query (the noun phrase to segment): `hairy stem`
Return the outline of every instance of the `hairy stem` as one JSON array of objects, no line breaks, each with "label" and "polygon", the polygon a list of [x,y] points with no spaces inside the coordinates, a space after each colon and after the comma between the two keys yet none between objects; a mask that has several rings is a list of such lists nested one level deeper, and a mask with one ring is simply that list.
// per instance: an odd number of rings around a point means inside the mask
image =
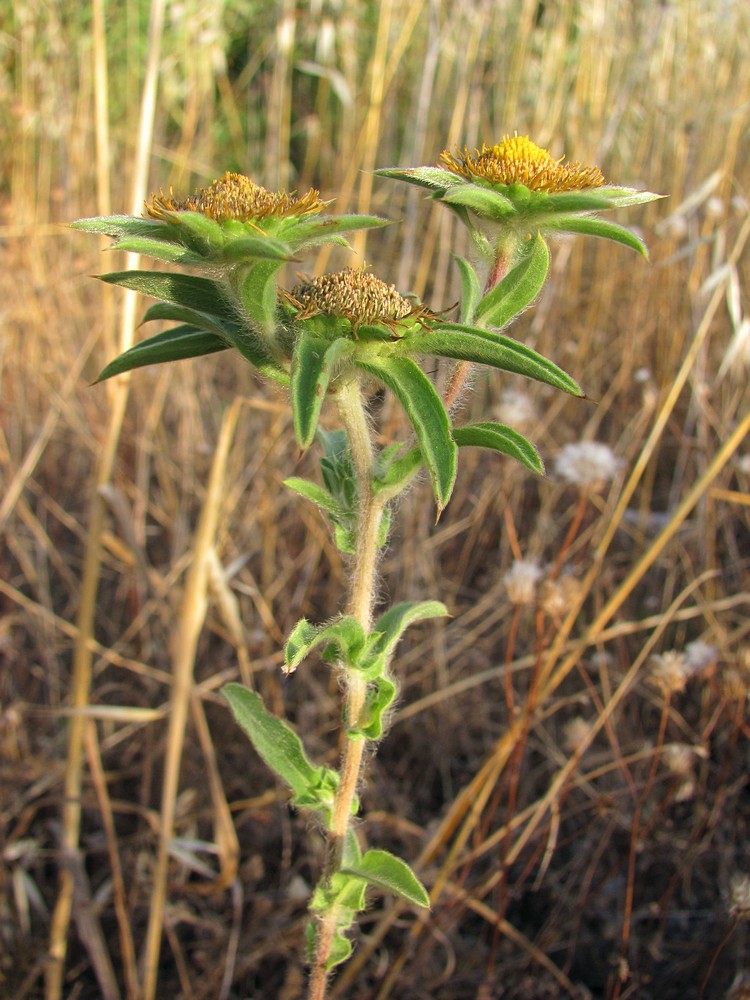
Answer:
[{"label": "hairy stem", "polygon": [[[384,503],[373,494],[374,451],[364,403],[358,382],[351,382],[341,388],[337,400],[340,415],[347,434],[354,464],[358,490],[358,505],[357,548],[346,613],[357,618],[366,633],[372,628],[378,564],[380,555],[379,536]],[[342,757],[339,785],[334,803],[327,859],[322,881],[327,883],[340,867],[362,766],[365,742],[362,738],[347,737]],[[310,979],[309,1000],[324,1000],[328,977],[327,966],[335,936],[337,913],[333,911],[322,914],[317,931],[315,956]],[[365,704],[367,684],[358,670],[346,670],[345,675],[345,720],[348,728],[356,728]]]}]

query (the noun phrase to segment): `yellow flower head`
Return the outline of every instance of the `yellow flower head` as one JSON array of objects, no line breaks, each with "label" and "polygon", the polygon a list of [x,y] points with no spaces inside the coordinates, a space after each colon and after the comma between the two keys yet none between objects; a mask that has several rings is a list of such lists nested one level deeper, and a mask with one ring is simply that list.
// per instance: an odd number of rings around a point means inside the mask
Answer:
[{"label": "yellow flower head", "polygon": [[355,330],[359,325],[384,325],[394,332],[401,321],[413,317],[417,318],[428,315],[427,310],[413,307],[412,303],[398,292],[394,285],[390,285],[363,269],[349,267],[341,271],[327,274],[303,282],[294,287],[288,295],[289,300],[299,309],[298,318],[303,320],[318,315],[346,318]]},{"label": "yellow flower head", "polygon": [[251,222],[273,217],[300,216],[320,212],[327,204],[320,200],[318,191],[311,189],[304,195],[296,197],[294,193],[269,191],[243,175],[227,171],[223,177],[213,182],[205,189],[198,189],[193,195],[180,199],[174,199],[171,187],[169,194],[152,195],[145,207],[147,216],[161,220],[171,213],[185,211],[198,212],[218,222],[233,220]]},{"label": "yellow flower head", "polygon": [[556,160],[549,152],[533,143],[528,137],[515,135],[511,137],[506,135],[500,143],[489,147],[485,143],[472,155],[465,146],[462,154],[457,148],[454,154],[447,150],[440,155],[440,165],[469,181],[478,179],[499,185],[520,184],[534,191],[556,193],[600,187],[606,182],[598,167],[586,167],[577,162],[563,164],[564,156]]}]

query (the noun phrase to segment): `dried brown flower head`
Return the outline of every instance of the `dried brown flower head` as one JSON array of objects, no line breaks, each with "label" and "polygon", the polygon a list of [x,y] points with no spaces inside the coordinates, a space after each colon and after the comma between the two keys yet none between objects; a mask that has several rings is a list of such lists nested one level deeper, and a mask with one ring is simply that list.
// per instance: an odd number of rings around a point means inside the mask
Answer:
[{"label": "dried brown flower head", "polygon": [[350,267],[340,271],[327,274],[301,282],[286,296],[299,311],[298,318],[303,320],[318,315],[342,317],[350,322],[354,331],[361,325],[383,325],[395,333],[400,323],[409,318],[426,318],[431,314],[425,309],[416,306],[398,292],[393,284],[388,284],[366,270]]}]

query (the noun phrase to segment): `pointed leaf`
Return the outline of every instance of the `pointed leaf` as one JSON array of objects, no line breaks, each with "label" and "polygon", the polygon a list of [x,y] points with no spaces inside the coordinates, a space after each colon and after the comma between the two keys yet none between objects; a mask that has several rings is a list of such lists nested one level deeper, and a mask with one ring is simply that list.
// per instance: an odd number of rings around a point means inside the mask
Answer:
[{"label": "pointed leaf", "polygon": [[377,228],[390,225],[389,221],[375,216],[351,214],[345,214],[340,216],[326,217],[316,217],[300,221],[289,235],[290,243],[297,249],[328,242],[340,234],[359,230]]},{"label": "pointed leaf", "polygon": [[161,320],[171,320],[186,323],[202,329],[209,330],[224,338],[228,343],[233,343],[233,338],[230,333],[231,325],[225,318],[217,317],[205,312],[166,302],[157,302],[148,308],[143,316],[142,323]]},{"label": "pointed leaf", "polygon": [[136,345],[109,363],[101,372],[95,382],[99,383],[116,375],[138,368],[149,365],[175,361],[211,354],[227,349],[227,343],[213,333],[190,326],[184,325],[163,332]]},{"label": "pointed leaf", "polygon": [[481,291],[478,278],[474,269],[468,261],[461,257],[455,258],[460,274],[461,290],[459,322],[464,323],[473,323],[476,309],[481,297]]},{"label": "pointed leaf", "polygon": [[291,247],[287,244],[271,237],[257,235],[250,235],[229,240],[223,248],[222,254],[226,259],[238,261],[256,259],[266,259],[284,262],[293,259]]},{"label": "pointed leaf", "polygon": [[509,217],[516,214],[517,210],[513,202],[498,191],[472,184],[452,188],[444,194],[439,196],[439,200],[445,204],[466,209],[482,217],[498,221],[504,221]]},{"label": "pointed leaf", "polygon": [[342,357],[352,353],[354,346],[352,342],[343,338],[337,338],[332,342],[311,336],[301,332],[297,337],[293,352],[291,372],[291,396],[295,433],[301,448],[306,449],[311,443],[315,435],[322,406],[327,394],[329,382],[337,361]]},{"label": "pointed leaf", "polygon": [[256,750],[270,768],[289,786],[296,796],[304,796],[319,785],[321,769],[313,766],[307,758],[301,740],[289,725],[266,710],[258,694],[236,683],[224,685],[221,691],[228,702],[236,720],[248,736]]},{"label": "pointed leaf", "polygon": [[611,200],[603,193],[601,188],[548,194],[542,197],[537,196],[530,200],[525,211],[526,215],[536,222],[539,215],[551,215],[564,212],[594,212],[600,210],[607,210],[613,207]]},{"label": "pointed leaf", "polygon": [[357,658],[365,643],[365,634],[361,624],[352,616],[343,616],[327,626],[314,626],[305,619],[297,623],[285,645],[284,654],[287,673],[293,672],[313,648],[324,642],[334,647],[337,654],[349,668],[357,665]]},{"label": "pointed leaf", "polygon": [[584,396],[583,392],[574,380],[554,364],[530,348],[504,335],[494,332],[460,324],[441,324],[430,332],[404,338],[390,346],[394,352],[407,354],[443,356],[491,366],[503,370],[516,373],[551,385],[577,396]]},{"label": "pointed leaf", "polygon": [[277,300],[277,277],[283,262],[275,261],[258,261],[246,267],[239,267],[234,282],[237,296],[251,322],[265,333],[272,334],[276,324]]},{"label": "pointed leaf", "polygon": [[417,364],[407,358],[390,357],[384,358],[368,357],[366,361],[357,356],[354,361],[358,367],[377,378],[392,390],[403,406],[415,432],[424,462],[432,480],[433,490],[439,510],[445,507],[451,495],[456,475],[457,449],[450,435],[450,421],[444,406],[433,385]]},{"label": "pointed leaf", "polygon": [[184,248],[181,244],[173,242],[166,242],[138,236],[125,236],[114,243],[110,249],[135,253],[171,263],[196,266],[205,264],[204,258]]},{"label": "pointed leaf", "polygon": [[390,892],[403,899],[418,906],[428,908],[430,903],[427,891],[408,865],[402,860],[389,852],[381,850],[367,850],[357,865],[343,869],[348,873],[364,878],[369,884]]},{"label": "pointed leaf", "polygon": [[544,475],[545,471],[543,463],[534,445],[516,430],[501,424],[492,422],[482,422],[454,429],[453,436],[459,447],[471,446],[489,448],[512,457],[537,474]]},{"label": "pointed leaf", "polygon": [[416,168],[381,168],[374,171],[376,175],[400,180],[436,191],[444,191],[454,187],[468,184],[464,180],[454,173],[436,167],[420,167]]},{"label": "pointed leaf", "polygon": [[213,219],[203,213],[184,210],[168,212],[167,217],[168,223],[176,233],[179,240],[202,257],[211,258],[221,251],[224,244],[224,235],[221,225]]},{"label": "pointed leaf", "polygon": [[154,239],[178,241],[174,228],[162,221],[116,214],[115,216],[86,218],[78,220],[70,224],[70,228],[77,230],[110,236],[115,238],[127,236],[140,236]]},{"label": "pointed leaf", "polygon": [[548,273],[550,260],[548,246],[539,234],[530,243],[522,259],[481,301],[477,307],[474,321],[477,325],[501,328],[522,312],[534,301],[544,284]]},{"label": "pointed leaf", "polygon": [[341,504],[323,487],[313,482],[297,477],[288,477],[282,484],[314,503],[328,513],[340,518],[345,517],[347,512]]},{"label": "pointed leaf", "polygon": [[369,654],[365,668],[372,661],[378,660],[382,662],[381,670],[385,667],[404,631],[413,623],[431,618],[448,616],[448,610],[443,603],[436,601],[421,601],[400,603],[391,608],[378,619],[373,631],[379,634]]},{"label": "pointed leaf", "polygon": [[373,480],[373,489],[376,494],[384,492],[393,496],[398,495],[401,491],[409,483],[423,463],[420,448],[414,447],[401,457],[393,460],[387,466],[385,471]]},{"label": "pointed leaf", "polygon": [[384,677],[378,677],[374,682],[368,685],[364,708],[357,726],[348,728],[347,734],[350,739],[367,739],[373,741],[379,740],[383,733],[384,726],[383,715],[393,702],[396,696],[397,688],[394,682]]},{"label": "pointed leaf", "polygon": [[619,225],[596,218],[576,217],[566,216],[545,224],[545,228],[569,233],[589,235],[612,240],[635,250],[648,259],[649,255],[648,250],[642,239],[629,230]]},{"label": "pointed leaf", "polygon": [[159,273],[137,270],[101,274],[100,279],[108,283],[118,285],[164,301],[228,318],[233,318],[233,313],[220,286],[214,281],[200,277],[178,273]]},{"label": "pointed leaf", "polygon": [[607,198],[610,206],[607,207],[616,208],[648,203],[649,202],[667,197],[666,195],[624,187],[604,186],[598,190],[601,196]]}]

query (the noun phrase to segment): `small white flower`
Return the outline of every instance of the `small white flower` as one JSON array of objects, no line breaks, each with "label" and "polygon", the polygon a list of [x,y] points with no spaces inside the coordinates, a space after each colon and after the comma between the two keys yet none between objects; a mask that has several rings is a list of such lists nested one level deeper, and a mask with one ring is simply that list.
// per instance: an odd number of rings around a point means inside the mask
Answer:
[{"label": "small white flower", "polygon": [[516,560],[508,571],[504,574],[502,581],[506,588],[511,602],[515,605],[528,605],[534,603],[536,596],[536,586],[542,575],[542,571],[536,562],[531,560]]},{"label": "small white flower", "polygon": [[555,473],[568,483],[588,489],[600,489],[607,482],[614,478],[622,466],[622,460],[616,457],[612,449],[604,443],[592,441],[582,441],[564,446],[555,460]]}]

